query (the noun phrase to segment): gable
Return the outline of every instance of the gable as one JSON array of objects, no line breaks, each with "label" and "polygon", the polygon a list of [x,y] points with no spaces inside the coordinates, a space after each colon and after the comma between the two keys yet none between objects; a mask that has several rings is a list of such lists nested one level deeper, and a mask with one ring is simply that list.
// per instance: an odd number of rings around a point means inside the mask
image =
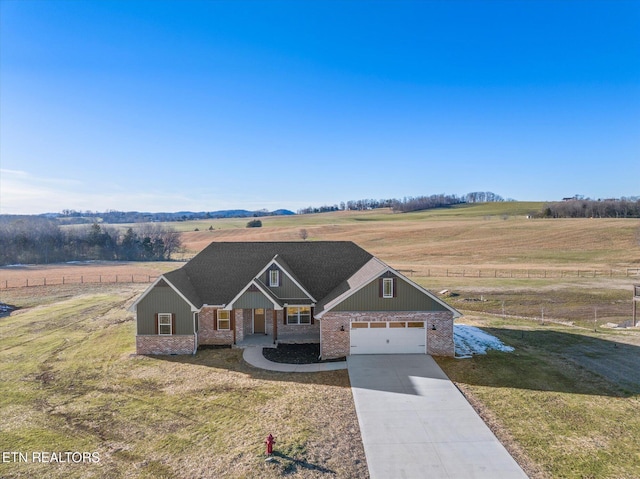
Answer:
[{"label": "gable", "polygon": [[[372,280],[366,285],[353,294],[347,297],[331,309],[334,311],[445,311],[450,310],[445,305],[426,294],[403,278],[391,273],[388,273]],[[395,296],[391,298],[383,298],[380,289],[380,280],[383,276],[393,278],[395,286]]]},{"label": "gable", "polygon": [[235,309],[240,308],[250,309],[263,308],[267,309],[275,307],[274,306],[273,302],[262,293],[256,286],[249,288],[228,307]]},{"label": "gable", "polygon": [[[259,279],[264,287],[269,289],[270,292],[276,297],[284,301],[295,299],[308,301],[310,296],[297,284],[291,276],[291,273],[285,270],[274,263],[262,274],[260,275]],[[270,277],[272,271],[278,271],[278,284],[275,286],[271,286]]]},{"label": "gable", "polygon": [[172,288],[166,282],[159,282],[154,287],[150,289],[144,297],[138,302],[136,310],[137,334],[141,335],[150,334],[156,334],[156,313],[170,313],[174,314],[176,319],[175,334],[193,334],[193,325],[191,305],[186,301]]}]

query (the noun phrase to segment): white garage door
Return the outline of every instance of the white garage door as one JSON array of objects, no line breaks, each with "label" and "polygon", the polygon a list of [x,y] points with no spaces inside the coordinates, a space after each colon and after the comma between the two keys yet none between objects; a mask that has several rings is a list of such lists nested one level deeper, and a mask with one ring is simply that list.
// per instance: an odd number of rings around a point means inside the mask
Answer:
[{"label": "white garage door", "polygon": [[351,354],[379,354],[426,353],[426,332],[424,322],[412,322],[389,321],[385,322],[352,322],[350,332],[350,348]]}]

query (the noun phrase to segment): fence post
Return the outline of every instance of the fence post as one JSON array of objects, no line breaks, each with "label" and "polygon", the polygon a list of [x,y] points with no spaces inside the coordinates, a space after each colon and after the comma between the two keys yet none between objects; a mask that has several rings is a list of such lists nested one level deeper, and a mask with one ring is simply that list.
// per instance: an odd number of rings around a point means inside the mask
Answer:
[{"label": "fence post", "polygon": [[134,283],[134,277],[132,273],[131,278],[131,283]]},{"label": "fence post", "polygon": [[26,280],[26,287],[29,287],[28,278]]},{"label": "fence post", "polygon": [[81,284],[83,284],[83,277],[81,274]]}]

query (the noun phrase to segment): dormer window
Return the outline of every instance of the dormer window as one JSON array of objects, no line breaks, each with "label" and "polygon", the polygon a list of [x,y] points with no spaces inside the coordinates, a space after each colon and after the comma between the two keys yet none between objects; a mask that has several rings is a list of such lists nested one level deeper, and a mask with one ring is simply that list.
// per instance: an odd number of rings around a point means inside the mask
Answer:
[{"label": "dormer window", "polygon": [[395,296],[394,285],[394,278],[383,278],[382,283],[382,297],[385,298],[392,298]]},{"label": "dormer window", "polygon": [[269,286],[272,287],[277,287],[279,286],[280,274],[279,270],[270,270],[269,273]]}]

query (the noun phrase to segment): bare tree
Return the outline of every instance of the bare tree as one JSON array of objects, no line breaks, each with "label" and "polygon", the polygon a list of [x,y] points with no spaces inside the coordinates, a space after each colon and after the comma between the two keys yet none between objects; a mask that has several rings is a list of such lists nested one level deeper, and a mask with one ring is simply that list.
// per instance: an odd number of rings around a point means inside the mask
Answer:
[{"label": "bare tree", "polygon": [[302,240],[306,240],[308,237],[308,231],[305,229],[300,229],[299,234],[299,235]]}]

